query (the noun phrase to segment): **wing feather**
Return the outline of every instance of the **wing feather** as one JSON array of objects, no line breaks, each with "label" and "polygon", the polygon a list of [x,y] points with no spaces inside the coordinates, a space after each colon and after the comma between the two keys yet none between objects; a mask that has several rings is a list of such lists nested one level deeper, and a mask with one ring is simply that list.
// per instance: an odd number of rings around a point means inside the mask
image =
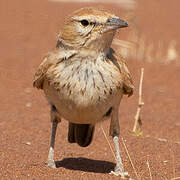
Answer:
[{"label": "wing feather", "polygon": [[112,49],[110,49],[108,56],[109,60],[110,58],[111,60],[116,66],[120,71],[120,78],[123,84],[123,88],[124,94],[128,94],[126,95],[131,96],[133,93],[134,87],[132,77],[129,71],[125,60],[120,54],[116,54],[114,50]]},{"label": "wing feather", "polygon": [[46,75],[49,68],[54,65],[62,61],[63,60],[65,60],[71,57],[76,54],[76,51],[74,50],[67,51],[65,50],[57,49],[51,52],[46,56],[45,57],[41,64],[39,66],[34,76],[33,85],[35,87],[39,89],[43,89],[44,80],[46,79]]},{"label": "wing feather", "polygon": [[133,94],[134,88],[132,77],[128,69],[128,67],[125,60],[122,56],[118,55],[120,56],[117,56],[117,60],[119,63],[121,68],[121,72],[123,81],[123,86],[124,94],[128,94],[126,95],[131,96]]}]

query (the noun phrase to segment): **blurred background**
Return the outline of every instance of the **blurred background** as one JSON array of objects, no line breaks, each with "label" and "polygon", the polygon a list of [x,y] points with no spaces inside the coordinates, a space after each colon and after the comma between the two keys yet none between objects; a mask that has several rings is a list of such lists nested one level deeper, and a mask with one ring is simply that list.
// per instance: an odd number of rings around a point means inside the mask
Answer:
[{"label": "blurred background", "polygon": [[[59,178],[66,179],[90,179],[94,178],[101,179],[118,179],[107,173],[114,167],[114,160],[111,152],[99,126],[97,126],[94,143],[89,147],[84,149],[67,143],[67,124],[64,120],[58,131],[56,147],[56,158],[60,165],[57,170],[52,170],[45,167],[44,162],[46,161],[49,144],[50,130],[49,107],[41,91],[36,90],[32,88],[32,84],[33,76],[38,66],[46,53],[55,47],[58,33],[63,25],[64,18],[79,8],[90,6],[107,9],[128,22],[129,27],[123,29],[118,32],[113,42],[113,47],[125,57],[133,77],[136,89],[133,97],[129,98],[124,98],[120,107],[120,114],[121,136],[124,138],[136,170],[133,169],[126,152],[121,142],[121,149],[126,170],[128,171],[133,178],[140,179],[174,179],[180,177],[180,113],[179,109],[180,105],[180,82],[179,78],[180,74],[180,0],[156,0],[147,1],[139,0],[45,0],[31,0],[27,1],[21,0],[0,0],[0,98],[1,102],[0,111],[0,129],[1,145],[0,152],[0,176],[4,179],[12,178],[17,179],[55,179]],[[143,133],[141,137],[132,136],[131,133],[138,104],[138,90],[141,67],[144,67],[143,94],[143,100],[145,104],[142,110]],[[108,135],[109,123],[105,121],[104,127]],[[60,160],[68,157],[65,162]],[[148,169],[147,161],[151,165]],[[82,156],[84,159],[77,159]],[[112,142],[111,138],[108,139]]]}]

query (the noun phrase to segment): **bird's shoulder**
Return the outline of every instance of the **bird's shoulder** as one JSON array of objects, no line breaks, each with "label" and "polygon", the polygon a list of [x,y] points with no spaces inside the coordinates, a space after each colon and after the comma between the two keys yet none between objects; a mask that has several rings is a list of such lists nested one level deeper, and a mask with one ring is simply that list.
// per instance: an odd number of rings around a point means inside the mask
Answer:
[{"label": "bird's shoulder", "polygon": [[43,85],[44,81],[47,77],[46,78],[46,74],[50,67],[51,67],[59,63],[64,60],[68,59],[75,55],[77,52],[74,50],[66,50],[58,48],[50,52],[44,57],[42,62],[39,66],[36,72],[35,73],[33,82],[33,86],[39,89],[43,89]]},{"label": "bird's shoulder", "polygon": [[119,78],[121,81],[123,85],[123,88],[124,94],[128,94],[126,95],[131,96],[133,93],[134,87],[132,77],[130,72],[129,72],[127,64],[125,58],[123,58],[120,54],[116,52],[111,48],[107,56],[108,59],[112,61],[114,65],[118,68],[120,72],[120,76]]}]

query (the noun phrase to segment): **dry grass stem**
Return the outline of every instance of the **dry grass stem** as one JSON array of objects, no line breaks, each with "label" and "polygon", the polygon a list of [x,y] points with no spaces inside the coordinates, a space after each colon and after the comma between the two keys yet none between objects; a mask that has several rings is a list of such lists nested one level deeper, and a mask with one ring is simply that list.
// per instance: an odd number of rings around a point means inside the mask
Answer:
[{"label": "dry grass stem", "polygon": [[175,177],[175,160],[173,151],[171,149],[172,157],[173,169],[173,177]]},{"label": "dry grass stem", "polygon": [[138,175],[134,165],[131,158],[126,145],[124,139],[122,137],[122,142],[126,152],[130,161],[132,167],[138,180],[140,179]]},{"label": "dry grass stem", "polygon": [[149,162],[147,159],[147,165],[150,176],[150,180],[152,180],[152,175]]},{"label": "dry grass stem", "polygon": [[104,130],[102,126],[102,122],[101,124],[101,128],[105,138],[108,144],[113,155],[116,161],[116,157],[114,152],[110,143]]},{"label": "dry grass stem", "polygon": [[171,180],[180,180],[180,177],[174,177],[176,178],[172,178]]},{"label": "dry grass stem", "polygon": [[[141,129],[142,123],[140,115],[141,109],[144,104],[144,102],[142,100],[142,88],[143,78],[144,72],[144,68],[141,68],[141,74],[139,88],[139,99],[137,111],[135,117],[135,121],[133,129],[133,133],[134,133],[138,136],[142,135],[142,131]],[[137,126],[139,126],[139,129],[137,129]]]},{"label": "dry grass stem", "polygon": [[167,139],[163,138],[154,138],[161,142],[167,142]]}]

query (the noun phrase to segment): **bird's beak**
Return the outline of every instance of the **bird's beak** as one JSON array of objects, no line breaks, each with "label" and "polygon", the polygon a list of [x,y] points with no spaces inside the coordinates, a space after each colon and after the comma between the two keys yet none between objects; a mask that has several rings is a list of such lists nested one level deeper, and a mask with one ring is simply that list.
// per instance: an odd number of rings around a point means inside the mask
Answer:
[{"label": "bird's beak", "polygon": [[107,25],[113,27],[111,28],[115,29],[121,28],[128,27],[128,24],[123,20],[117,17],[118,18],[114,17],[116,18],[109,18],[107,22]]}]

